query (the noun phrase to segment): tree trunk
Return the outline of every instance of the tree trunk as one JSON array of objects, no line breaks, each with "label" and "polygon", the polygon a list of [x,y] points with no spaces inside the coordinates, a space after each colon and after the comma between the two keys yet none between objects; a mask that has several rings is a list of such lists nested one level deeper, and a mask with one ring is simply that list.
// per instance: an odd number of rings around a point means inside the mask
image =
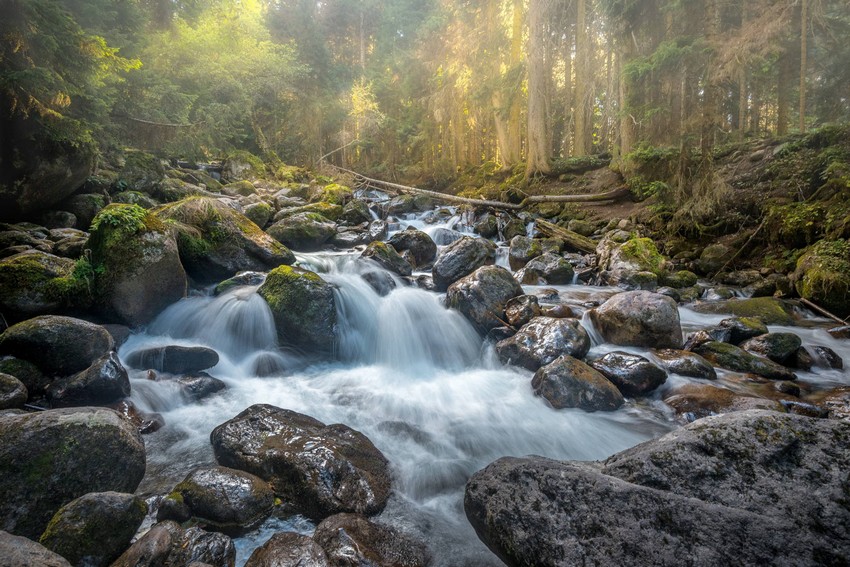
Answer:
[{"label": "tree trunk", "polygon": [[783,51],[780,55],[777,86],[777,135],[781,136],[787,134],[789,122],[790,99],[789,92],[789,84],[792,79],[791,59],[788,53]]},{"label": "tree trunk", "polygon": [[587,155],[589,148],[587,121],[588,115],[588,59],[589,55],[588,44],[588,36],[586,26],[586,0],[577,0],[576,35],[576,73],[575,102],[575,134],[573,155],[578,156]]},{"label": "tree trunk", "polygon": [[[509,144],[509,152],[504,156],[506,169],[520,161],[522,144],[521,111],[521,79],[517,75],[517,84],[512,86],[508,128]],[[512,32],[510,56],[510,69],[515,70],[521,65],[523,30],[523,0],[513,0]]]},{"label": "tree trunk", "polygon": [[545,60],[546,22],[548,16],[551,0],[529,0],[528,82],[527,153],[526,179],[538,173],[546,173],[550,171],[549,158],[549,137],[547,133],[546,98],[546,76],[550,71]]},{"label": "tree trunk", "polygon": [[808,5],[808,0],[801,0],[801,32],[800,53],[801,61],[800,66],[799,89],[799,128],[801,132],[806,132],[806,127],[805,117],[806,115],[806,79],[807,57],[807,39]]},{"label": "tree trunk", "polygon": [[573,76],[572,54],[573,42],[572,23],[572,8],[573,4],[571,1],[567,6],[568,16],[564,37],[563,54],[565,68],[564,109],[564,121],[562,145],[562,157],[568,157],[571,153],[572,131],[573,121]]},{"label": "tree trunk", "polygon": [[[508,124],[504,107],[504,98],[501,91],[502,87],[498,84],[494,89],[491,96],[491,102],[493,111],[494,128],[500,163],[506,168],[511,165],[508,161],[508,156],[512,153],[509,147],[511,142],[509,137]],[[485,16],[486,20],[488,48],[487,53],[490,64],[489,71],[494,79],[501,76],[501,62],[499,54],[499,36],[498,32],[500,0],[489,0]]]}]

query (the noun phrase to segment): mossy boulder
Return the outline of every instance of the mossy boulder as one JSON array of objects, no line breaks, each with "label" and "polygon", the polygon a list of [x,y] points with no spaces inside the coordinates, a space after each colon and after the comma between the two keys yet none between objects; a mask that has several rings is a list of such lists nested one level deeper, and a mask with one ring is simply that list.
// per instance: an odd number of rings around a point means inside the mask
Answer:
[{"label": "mossy boulder", "polygon": [[94,492],[79,497],[60,508],[53,517],[39,540],[42,545],[66,558],[75,565],[85,565],[93,567],[105,567],[111,564],[130,544],[132,538],[144,519],[147,512],[147,506],[142,499],[132,494],[113,492]]},{"label": "mossy boulder", "polygon": [[221,192],[229,196],[235,197],[244,196],[248,196],[256,194],[257,190],[251,182],[243,180],[227,184],[223,186]]},{"label": "mossy boulder", "polygon": [[525,266],[529,261],[543,253],[542,248],[538,239],[532,239],[523,235],[519,235],[514,237],[510,240],[509,249],[509,265],[512,270],[518,270]]},{"label": "mossy boulder", "polygon": [[604,279],[612,284],[617,284],[622,281],[626,281],[635,274],[641,272],[649,272],[658,276],[663,274],[666,263],[664,258],[660,253],[652,240],[648,238],[632,238],[622,243],[617,243],[614,239],[606,238],[597,245],[598,262],[600,269],[604,271]]},{"label": "mossy boulder", "polygon": [[291,264],[296,260],[291,251],[266,233],[244,215],[216,199],[201,197],[192,197],[154,209],[153,213],[160,221],[175,227],[180,258],[187,271],[195,280],[210,283],[231,277],[242,271],[266,271],[285,264]]},{"label": "mossy boulder", "polygon": [[667,276],[662,280],[665,284],[675,289],[681,289],[693,287],[698,283],[698,276],[693,272],[685,270],[681,270]]},{"label": "mossy boulder", "polygon": [[698,313],[717,314],[731,314],[743,318],[755,318],[769,325],[790,325],[794,322],[790,307],[782,300],[770,297],[759,297],[761,298],[735,299],[700,303],[689,307]]},{"label": "mossy boulder", "polygon": [[330,184],[325,186],[316,191],[311,200],[324,202],[343,206],[353,198],[353,191],[347,186],[335,183]]},{"label": "mossy boulder", "polygon": [[247,472],[220,466],[196,468],[184,478],[162,502],[157,518],[161,521],[169,518],[182,523],[192,519],[216,530],[254,526],[266,518],[272,511],[275,501],[275,495],[270,485],[259,477]]},{"label": "mossy boulder", "polygon": [[93,222],[88,247],[91,251],[91,262],[95,275],[95,286],[98,305],[105,316],[112,320],[132,326],[142,325],[152,320],[161,310],[185,296],[187,288],[187,277],[179,256],[177,243],[170,229],[152,213],[136,205],[112,204],[99,213]]},{"label": "mossy boulder", "polygon": [[799,258],[795,271],[792,276],[796,290],[802,298],[809,300],[841,317],[850,316],[850,241],[844,240],[828,241],[824,240],[811,247]]},{"label": "mossy boulder", "polygon": [[695,347],[694,351],[716,366],[737,372],[754,374],[768,379],[779,380],[793,380],[797,379],[792,371],[766,358],[754,355],[734,345],[717,341],[710,341]]},{"label": "mossy boulder", "polygon": [[[35,364],[44,373],[55,376],[67,376],[86,369],[101,357],[108,354],[114,347],[113,340],[104,327],[85,321],[69,317],[48,315],[41,316],[18,323],[7,329],[0,337],[0,354],[11,354]],[[36,385],[27,385],[30,389]]]},{"label": "mossy boulder", "polygon": [[0,529],[35,539],[41,535],[58,509],[72,500],[91,492],[115,491],[129,493],[135,492],[145,472],[145,453],[144,442],[135,427],[115,411],[103,408],[76,408],[52,410],[28,414],[0,416]]},{"label": "mossy boulder", "polygon": [[574,276],[574,269],[568,260],[558,254],[548,252],[540,255],[529,261],[521,271],[517,273],[517,277],[523,284],[534,285],[564,285],[572,283]]},{"label": "mossy boulder", "polygon": [[336,341],[336,304],[332,285],[313,272],[287,266],[280,266],[270,272],[258,292],[268,304],[272,312],[281,343],[297,346],[310,352],[329,353],[333,352]]},{"label": "mossy boulder", "polygon": [[342,223],[349,225],[358,225],[371,222],[373,218],[368,205],[365,201],[355,199],[350,201],[345,205],[341,214],[337,220]]},{"label": "mossy boulder", "polygon": [[718,272],[729,259],[733,255],[734,251],[724,244],[717,243],[705,247],[701,253],[699,259],[694,262],[694,268],[703,275],[712,276]]},{"label": "mossy boulder", "polygon": [[319,249],[337,233],[337,225],[319,213],[299,213],[285,218],[277,222],[268,228],[267,233],[286,246],[298,251],[311,251]]},{"label": "mossy boulder", "polygon": [[126,153],[124,165],[119,174],[118,186],[122,187],[128,190],[150,194],[154,192],[157,185],[165,178],[165,170],[160,159],[149,153],[138,151]]},{"label": "mossy boulder", "polygon": [[222,178],[230,182],[234,182],[242,180],[251,179],[265,174],[266,168],[264,162],[258,157],[244,150],[238,150],[230,153],[225,158],[222,169]]},{"label": "mossy boulder", "polygon": [[49,384],[52,378],[45,375],[37,366],[30,362],[13,356],[0,356],[0,372],[14,377],[22,382],[26,388],[29,396],[33,396],[42,393]]},{"label": "mossy boulder", "polygon": [[274,214],[274,210],[270,204],[266,202],[258,202],[245,206],[244,211],[244,215],[252,222],[261,228],[265,227]]},{"label": "mossy boulder", "polygon": [[60,209],[74,214],[77,220],[77,228],[87,231],[96,214],[106,206],[107,202],[103,194],[89,193],[83,194],[76,194],[63,201],[59,206]]},{"label": "mossy boulder", "polygon": [[410,276],[412,273],[412,266],[391,245],[381,241],[374,241],[369,244],[366,249],[361,255],[361,258],[369,259],[375,262],[383,268],[400,276]]},{"label": "mossy boulder", "polygon": [[[341,216],[346,208],[336,204],[321,201],[299,206],[282,208],[274,215],[274,221],[276,222],[286,218],[305,213],[316,213],[324,217],[328,220],[336,222]],[[369,220],[372,220],[370,215]]]},{"label": "mossy boulder", "polygon": [[131,204],[139,205],[143,208],[148,209],[152,208],[158,205],[157,201],[148,195],[137,191],[124,191],[114,194],[112,198],[114,203]]},{"label": "mossy boulder", "polygon": [[89,289],[90,279],[78,269],[78,265],[75,261],[37,250],[28,250],[0,260],[0,309],[8,318],[17,319],[61,311],[70,306],[87,304],[90,300]]}]

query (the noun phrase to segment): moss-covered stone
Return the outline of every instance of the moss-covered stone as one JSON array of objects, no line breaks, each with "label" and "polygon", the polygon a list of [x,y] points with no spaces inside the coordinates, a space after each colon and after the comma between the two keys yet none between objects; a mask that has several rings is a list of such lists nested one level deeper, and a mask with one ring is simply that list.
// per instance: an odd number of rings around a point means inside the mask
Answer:
[{"label": "moss-covered stone", "polygon": [[0,260],[0,310],[15,318],[29,317],[59,311],[70,306],[87,304],[89,300],[89,290],[88,283],[82,275],[76,274],[77,264],[72,260],[35,250],[29,250]]},{"label": "moss-covered stone", "polygon": [[334,351],[336,340],[336,303],[332,286],[313,272],[287,266],[280,266],[270,272],[258,292],[268,304],[273,314],[280,343],[297,346],[311,352],[329,353]]},{"label": "moss-covered stone", "polygon": [[850,241],[842,240],[822,241],[808,249],[798,260],[796,270],[792,277],[796,289],[800,296],[821,306],[841,317],[850,316]]},{"label": "moss-covered stone", "polygon": [[646,271],[651,272],[657,275],[661,275],[663,271],[664,259],[651,239],[647,238],[632,238],[620,247],[620,253],[625,260],[632,261],[641,267],[640,271]]},{"label": "moss-covered stone", "polygon": [[237,150],[229,153],[224,162],[222,176],[226,179],[232,182],[257,177],[262,177],[266,172],[266,167],[262,159],[245,150]]},{"label": "moss-covered stone", "polygon": [[244,208],[244,214],[248,219],[259,227],[262,228],[266,226],[274,213],[274,210],[269,203],[263,201],[249,205]]},{"label": "moss-covered stone", "polygon": [[295,250],[302,251],[312,251],[318,249],[332,238],[337,232],[337,225],[319,213],[304,212],[294,215],[285,217],[268,228],[268,234],[285,245]]},{"label": "moss-covered stone", "polygon": [[716,341],[710,341],[696,347],[694,351],[716,366],[734,371],[755,374],[769,379],[780,380],[795,380],[796,378],[792,371],[768,359],[756,356],[732,344]]},{"label": "moss-covered stone", "polygon": [[118,186],[131,190],[146,193],[154,192],[156,185],[165,177],[165,171],[159,158],[146,152],[136,151],[127,153],[124,165],[119,174]]},{"label": "moss-covered stone", "polygon": [[223,186],[222,191],[224,194],[232,196],[249,196],[256,193],[256,189],[252,183],[243,179],[242,181],[233,182]]},{"label": "moss-covered stone", "polygon": [[376,241],[369,244],[360,257],[370,259],[378,264],[385,269],[401,276],[410,276],[412,272],[412,267],[393,247],[382,241]]},{"label": "moss-covered stone", "polygon": [[316,213],[321,215],[327,219],[335,222],[340,218],[344,211],[343,206],[322,201],[301,206],[282,209],[275,215],[274,220],[277,221],[296,215],[306,213]]},{"label": "moss-covered stone", "polygon": [[245,216],[218,200],[205,197],[191,197],[186,199],[154,209],[153,214],[162,221],[175,228],[181,261],[192,277],[203,282],[213,282],[230,277],[241,271],[265,271],[280,265],[293,263],[295,259],[291,251],[266,233],[258,226]]},{"label": "moss-covered stone", "polygon": [[143,208],[148,209],[155,207],[158,203],[148,195],[137,191],[123,191],[113,195],[113,202],[118,203],[139,205]]},{"label": "moss-covered stone", "polygon": [[353,191],[347,186],[335,183],[332,183],[322,188],[318,196],[320,201],[337,205],[344,205],[353,198]]},{"label": "moss-covered stone", "polygon": [[734,299],[722,301],[700,303],[690,307],[694,310],[701,313],[720,314],[731,314],[740,317],[750,317],[757,318],[767,325],[791,325],[794,320],[790,313],[790,309],[783,301],[774,298],[762,297],[761,298],[739,299]]},{"label": "moss-covered stone", "polygon": [[698,276],[691,271],[681,270],[665,277],[663,281],[667,285],[676,289],[680,289],[692,287],[696,285],[698,281]]}]

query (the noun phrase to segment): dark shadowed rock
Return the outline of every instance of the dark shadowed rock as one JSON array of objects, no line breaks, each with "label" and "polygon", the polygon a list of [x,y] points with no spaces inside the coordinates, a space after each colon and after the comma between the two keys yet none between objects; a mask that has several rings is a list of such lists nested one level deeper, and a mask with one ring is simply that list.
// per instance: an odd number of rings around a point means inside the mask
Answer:
[{"label": "dark shadowed rock", "polygon": [[143,500],[131,494],[112,492],[99,492],[87,494],[70,502],[58,510],[51,520],[40,539],[40,543],[77,565],[85,565],[95,567],[105,567],[120,556],[129,545],[132,538],[141,524],[147,512],[147,506]]},{"label": "dark shadowed rock", "polygon": [[[760,319],[752,317],[732,317],[734,318],[723,319],[718,326],[720,330],[728,330],[728,338],[722,341],[737,345],[749,339],[769,333],[767,327]],[[713,340],[722,340],[718,338]]]},{"label": "dark shadowed rock", "polygon": [[694,351],[716,366],[738,372],[750,373],[770,379],[777,380],[795,380],[796,376],[792,371],[768,359],[753,355],[733,345],[716,341],[711,341],[696,347]]},{"label": "dark shadowed rock", "polygon": [[188,474],[161,503],[157,518],[161,520],[171,519],[181,522],[194,518],[198,522],[214,529],[252,526],[265,519],[271,512],[274,505],[274,493],[270,485],[255,475],[242,471],[219,466],[198,468]]},{"label": "dark shadowed rock", "polygon": [[72,376],[54,381],[47,389],[47,395],[53,407],[93,406],[110,404],[130,395],[131,389],[128,374],[118,358],[117,354],[113,351],[97,360],[87,369]]},{"label": "dark shadowed rock", "polygon": [[564,258],[558,254],[550,253],[544,253],[528,262],[524,267],[522,283],[532,285],[563,285],[572,283],[574,275],[574,271],[572,265]]},{"label": "dark shadowed rock", "polygon": [[583,362],[570,356],[561,356],[553,362],[537,370],[531,383],[535,394],[544,398],[556,409],[571,408],[575,407],[588,411],[612,411],[618,409],[624,402],[623,396],[616,387],[600,373]]},{"label": "dark shadowed rock", "polygon": [[61,506],[84,494],[105,491],[134,492],[143,476],[145,469],[145,453],[144,444],[138,431],[115,411],[103,408],[75,408],[53,410],[29,414],[0,416],[0,528],[30,537],[39,537],[50,519]]},{"label": "dark shadowed rock", "polygon": [[536,317],[511,337],[497,343],[496,349],[502,363],[518,365],[533,371],[553,361],[560,356],[567,355],[580,359],[586,355],[590,348],[590,339],[587,333],[576,319],[560,319],[545,317]]},{"label": "dark shadowed rock", "polygon": [[339,512],[354,512],[372,515],[383,509],[389,496],[391,481],[386,458],[363,434],[341,424],[326,425],[306,415],[268,405],[254,405],[212,431],[211,440],[217,461],[225,466],[251,472],[269,482],[287,506],[312,518],[320,519]]},{"label": "dark shadowed rock", "polygon": [[429,564],[430,559],[424,544],[391,527],[375,523],[358,514],[337,514],[322,521],[317,527],[313,537],[315,542],[325,551],[329,565],[336,567],[345,567],[358,565],[380,567],[423,567]]},{"label": "dark shadowed rock", "polygon": [[651,351],[652,356],[658,363],[663,368],[668,372],[684,376],[709,380],[715,380],[717,376],[713,366],[706,360],[702,357],[694,353],[688,351],[673,349],[656,349]]},{"label": "dark shadowed rock", "polygon": [[233,567],[235,560],[235,548],[230,537],[220,533],[207,532],[195,526],[184,530],[174,521],[165,521],[154,525],[145,535],[140,538],[113,563],[111,567],[141,567],[146,566],[171,567],[187,567],[193,563],[207,564],[213,567]]},{"label": "dark shadowed rock", "polygon": [[507,269],[497,266],[483,266],[474,272],[451,285],[446,294],[446,305],[461,312],[476,328],[481,334],[485,334],[491,329],[503,325],[505,306],[510,299],[522,294],[522,289]]},{"label": "dark shadowed rock", "polygon": [[26,386],[14,376],[0,372],[0,410],[22,407],[27,401],[28,397],[28,392]]},{"label": "dark shadowed rock", "polygon": [[110,352],[113,347],[113,339],[103,327],[75,318],[48,315],[34,318],[14,325],[6,330],[0,337],[0,354],[12,354],[33,363],[46,373],[56,375],[69,375],[87,368],[96,360]]},{"label": "dark shadowed rock", "polygon": [[423,267],[433,262],[437,254],[437,245],[428,234],[413,227],[408,227],[406,230],[395,233],[388,241],[399,253],[406,251],[410,252],[414,261],[414,267],[418,268]]},{"label": "dark shadowed rock", "polygon": [[466,486],[465,513],[481,539],[509,565],[681,565],[684,557],[692,565],[762,564],[766,558],[783,558],[788,565],[843,564],[850,551],[850,511],[846,504],[846,472],[850,462],[850,423],[762,411],[749,411],[706,418],[614,456],[603,463],[561,462],[538,457],[500,459],[474,475]]},{"label": "dark shadowed rock", "polygon": [[210,396],[227,388],[226,384],[221,380],[211,376],[203,371],[194,375],[179,378],[177,382],[181,387],[181,392],[184,398],[190,402],[194,402],[202,400]]},{"label": "dark shadowed rock", "polygon": [[16,536],[0,530],[0,563],[5,567],[72,567],[66,559],[38,543],[24,537]]},{"label": "dark shadowed rock", "polygon": [[441,251],[434,264],[432,271],[434,283],[438,291],[446,291],[448,287],[462,278],[472,273],[493,259],[495,252],[495,248],[491,242],[479,238],[465,237],[448,246]]},{"label": "dark shadowed rock", "polygon": [[646,291],[631,291],[615,295],[599,307],[589,311],[590,318],[597,330],[607,342],[625,346],[641,346],[659,348],[681,348],[683,342],[677,303],[669,297]]},{"label": "dark shadowed rock", "polygon": [[49,385],[51,378],[47,376],[36,366],[30,362],[11,356],[0,356],[0,372],[13,376],[22,382],[26,388],[30,397],[44,393],[45,388]]},{"label": "dark shadowed rock", "polygon": [[260,547],[254,550],[244,567],[330,567],[326,554],[320,546],[310,537],[292,532],[281,532],[274,535]]},{"label": "dark shadowed rock", "polygon": [[589,365],[600,372],[618,388],[625,396],[634,397],[649,394],[667,380],[666,372],[645,358],[641,356],[621,351],[613,351],[599,358],[589,362]]},{"label": "dark shadowed rock", "polygon": [[740,348],[754,355],[769,359],[779,364],[786,365],[791,365],[798,349],[802,346],[802,341],[799,336],[793,333],[769,333],[753,338],[749,339],[740,344]]},{"label": "dark shadowed rock", "polygon": [[214,350],[206,347],[194,346],[169,345],[160,347],[155,347],[131,352],[126,357],[126,361],[129,367],[144,370],[150,369],[175,374],[182,374],[206,370],[218,364],[220,355]]},{"label": "dark shadowed rock", "polygon": [[65,307],[68,302],[68,292],[80,287],[80,294],[85,293],[81,286],[69,287],[75,264],[73,260],[61,257],[42,251],[26,249],[0,260],[0,308],[9,315],[14,315],[17,319],[56,312]]}]

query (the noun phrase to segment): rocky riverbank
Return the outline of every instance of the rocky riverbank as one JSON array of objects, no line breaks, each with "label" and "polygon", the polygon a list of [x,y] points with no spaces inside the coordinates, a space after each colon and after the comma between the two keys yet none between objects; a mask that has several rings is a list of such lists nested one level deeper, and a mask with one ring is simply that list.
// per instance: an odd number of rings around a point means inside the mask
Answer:
[{"label": "rocky riverbank", "polygon": [[[236,159],[224,165],[221,182],[202,171],[168,167],[152,156],[134,152],[118,167],[103,170],[59,208],[0,230],[0,309],[8,326],[0,335],[0,529],[0,553],[21,564],[128,565],[234,564],[241,541],[276,518],[302,518],[309,528],[265,538],[238,559],[254,566],[301,560],[313,565],[470,565],[496,561],[491,555],[453,556],[432,535],[453,530],[419,521],[428,507],[458,508],[464,482],[466,516],[483,542],[507,564],[673,564],[688,555],[700,566],[783,557],[790,564],[833,564],[846,555],[848,509],[844,500],[850,390],[848,327],[812,317],[793,296],[819,301],[841,316],[850,313],[850,296],[814,280],[846,260],[840,239],[809,247],[792,272],[747,268],[719,273],[733,250],[712,244],[693,255],[665,257],[647,227],[630,219],[592,220],[550,215],[445,207],[425,198],[351,187],[289,167],[273,180]],[[545,436],[585,434],[637,414],[653,424],[652,434],[627,432],[640,422],[622,425],[623,440],[585,453],[605,462],[555,461],[573,453]],[[520,409],[513,423],[477,423],[469,419],[484,400],[490,387],[512,388],[485,403]],[[213,427],[200,431],[169,420],[177,407],[215,416]],[[289,388],[287,405],[258,402],[245,383]],[[204,437],[204,446],[185,462],[169,462],[169,447]],[[319,392],[328,394],[327,418],[299,411]],[[544,233],[543,215],[592,249]],[[349,366],[369,370],[341,388],[333,382]],[[459,375],[482,388],[453,398]],[[612,453],[673,427],[672,433],[623,452]],[[498,441],[477,437],[474,428],[503,433]],[[532,453],[544,456],[500,459],[475,473],[498,456]],[[408,464],[430,469],[426,483]]]}]

